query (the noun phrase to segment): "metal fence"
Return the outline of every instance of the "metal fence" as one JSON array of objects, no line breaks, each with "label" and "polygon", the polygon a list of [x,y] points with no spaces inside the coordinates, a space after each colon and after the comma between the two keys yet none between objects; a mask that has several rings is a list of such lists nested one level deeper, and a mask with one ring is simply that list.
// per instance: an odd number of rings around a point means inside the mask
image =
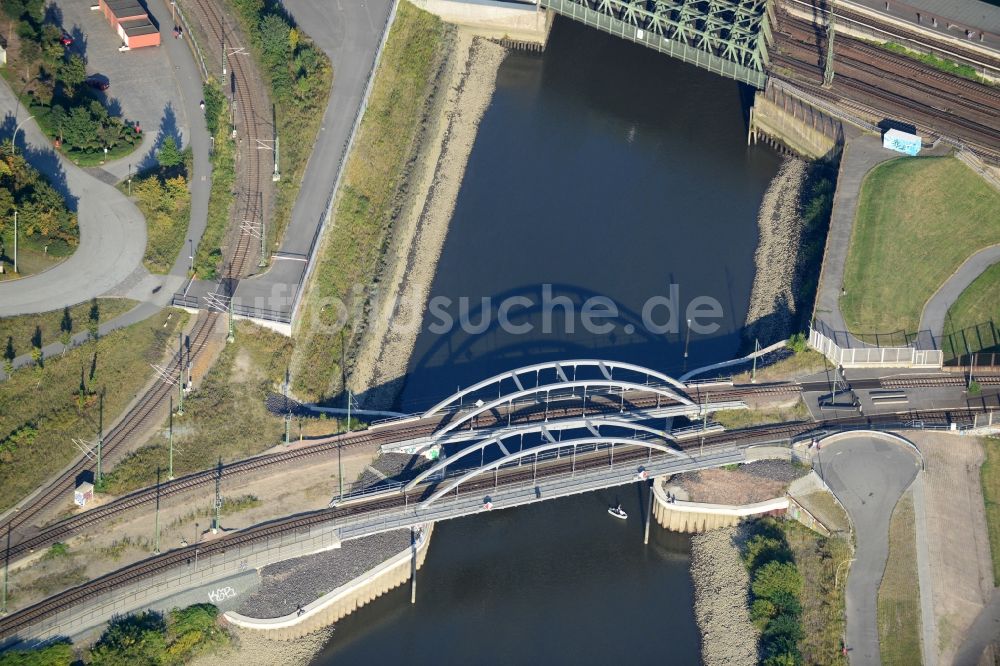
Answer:
[{"label": "metal fence", "polygon": [[811,326],[809,340],[810,345],[837,365],[845,368],[886,367],[941,368],[943,363],[943,351],[934,349],[923,350],[913,347],[882,347],[844,348],[838,345],[830,338]]}]

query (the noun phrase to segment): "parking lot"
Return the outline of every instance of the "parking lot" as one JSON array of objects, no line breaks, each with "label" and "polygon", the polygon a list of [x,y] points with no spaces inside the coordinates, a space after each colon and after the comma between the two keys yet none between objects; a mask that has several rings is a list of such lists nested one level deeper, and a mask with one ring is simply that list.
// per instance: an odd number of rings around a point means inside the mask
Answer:
[{"label": "parking lot", "polygon": [[[152,163],[154,150],[165,137],[174,136],[182,147],[187,145],[189,122],[180,101],[178,86],[174,75],[175,69],[163,45],[119,52],[123,42],[100,10],[90,10],[95,0],[51,2],[48,11],[61,16],[63,30],[74,39],[70,49],[86,58],[88,75],[101,75],[111,83],[105,94],[113,110],[117,107],[127,121],[140,123],[144,136],[142,145],[134,154],[103,167],[120,179],[126,177],[130,164],[132,171]],[[153,23],[159,25],[162,43],[174,39],[169,5],[162,0],[151,0],[145,4]]]}]

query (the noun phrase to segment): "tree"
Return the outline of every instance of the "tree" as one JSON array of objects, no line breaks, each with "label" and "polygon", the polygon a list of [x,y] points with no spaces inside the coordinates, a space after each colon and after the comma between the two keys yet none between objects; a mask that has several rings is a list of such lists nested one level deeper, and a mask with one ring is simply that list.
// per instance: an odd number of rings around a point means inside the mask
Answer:
[{"label": "tree", "polygon": [[65,348],[68,348],[72,337],[73,321],[70,313],[69,306],[65,307],[60,325],[61,335],[61,341]]},{"label": "tree", "polygon": [[802,576],[794,564],[775,561],[771,561],[759,568],[754,575],[751,588],[755,598],[775,599],[783,594],[787,594],[797,597],[801,592],[803,584]]},{"label": "tree", "polygon": [[13,363],[16,357],[16,353],[14,348],[12,336],[8,336],[6,347],[4,353],[4,361],[5,373],[9,379],[11,377],[14,368]]},{"label": "tree", "polygon": [[147,611],[138,614],[113,619],[91,652],[91,663],[95,666],[134,666],[138,664],[153,665],[164,663],[164,653],[166,649],[166,625],[162,616],[157,613]]},{"label": "tree", "polygon": [[158,152],[158,161],[162,169],[171,169],[183,163],[183,156],[181,152],[178,148],[174,137],[167,137],[164,141]]},{"label": "tree", "polygon": [[99,305],[97,299],[93,298],[91,302],[88,318],[88,330],[92,339],[96,342],[99,335],[100,313]]},{"label": "tree", "polygon": [[74,96],[76,88],[84,82],[86,78],[86,67],[83,58],[77,54],[72,54],[59,65],[57,73],[58,78],[65,86],[70,97]]}]

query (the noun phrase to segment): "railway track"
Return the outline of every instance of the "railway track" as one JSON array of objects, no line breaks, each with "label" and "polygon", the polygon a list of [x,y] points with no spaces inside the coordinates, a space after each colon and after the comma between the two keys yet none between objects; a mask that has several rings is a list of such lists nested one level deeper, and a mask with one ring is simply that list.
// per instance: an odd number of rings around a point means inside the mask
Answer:
[{"label": "railway track", "polygon": [[775,39],[778,48],[772,55],[772,63],[779,78],[787,78],[780,69],[790,70],[793,83],[807,86],[812,93],[838,103],[846,100],[862,106],[869,113],[893,114],[935,134],[947,135],[973,145],[994,158],[1000,155],[1000,131],[995,120],[1000,116],[1000,89],[950,75],[899,54],[875,47],[850,37],[839,36],[835,42],[835,76],[832,89],[821,87],[823,68],[816,27],[809,22],[779,10]]},{"label": "railway track", "polygon": [[[205,470],[133,492],[105,504],[46,526],[31,534],[18,534],[18,539],[11,542],[7,556],[13,559],[67,539],[99,524],[139,507],[219,482],[230,482],[241,477],[286,465],[301,464],[315,458],[332,455],[340,448],[372,447],[430,435],[447,420],[406,423],[320,439],[307,447],[263,455],[233,462],[216,469]],[[786,382],[728,387],[700,388],[690,394],[697,402],[735,400],[758,397],[790,396],[805,391],[826,391],[829,385],[825,382],[800,383]],[[956,376],[939,377],[905,377],[855,381],[852,386],[859,389],[947,388],[965,386],[964,378]],[[568,405],[561,407],[542,409],[529,407],[521,411],[514,423],[521,424],[540,420],[577,417],[583,414],[581,406]],[[619,410],[619,401],[598,395],[592,397],[585,413],[591,415],[615,413]],[[739,441],[757,436],[754,428],[711,435],[704,440],[709,443]],[[646,409],[658,406],[657,397],[649,394],[628,399],[629,408]],[[505,425],[502,413],[483,415],[475,426],[480,429]],[[983,376],[979,382],[986,386],[1000,386],[1000,376]],[[804,426],[792,425],[790,431]],[[771,426],[770,433],[780,426]]]},{"label": "railway track", "polygon": [[239,279],[247,275],[255,243],[263,229],[263,192],[266,185],[265,174],[261,168],[260,147],[267,145],[260,135],[260,100],[267,97],[262,88],[254,83],[259,80],[248,61],[250,57],[236,42],[236,31],[228,27],[222,11],[214,0],[193,0],[190,4],[193,8],[193,15],[206,32],[209,39],[223,51],[228,68],[231,99],[237,119],[238,160],[243,169],[241,193],[233,214],[233,221],[240,225],[235,246],[226,264],[225,277],[220,285],[221,295],[231,299]]},{"label": "railway track", "polygon": [[[131,437],[162,417],[160,413],[173,389],[173,385],[161,379],[157,381],[143,393],[136,404],[112,428],[104,438],[102,448],[103,459],[111,463],[118,457],[117,453]],[[95,471],[96,462],[84,456],[49,483],[38,493],[0,523],[0,532],[13,531],[31,523],[67,500],[76,486],[76,480],[83,473]],[[187,359],[196,358],[206,343],[215,321],[215,315],[203,313],[197,321],[189,337],[190,345]],[[185,350],[181,349],[173,356],[166,368],[166,376],[181,381]]]},{"label": "railway track", "polygon": [[[236,532],[213,541],[177,549],[125,567],[115,572],[55,595],[0,620],[0,637],[11,637],[19,630],[72,606],[162,571],[191,562],[196,552],[205,557],[252,543],[307,530],[312,526],[343,518],[407,505],[411,501],[418,501],[433,492],[438,482],[424,483],[409,494],[395,490],[348,501],[335,507],[284,518]],[[924,424],[938,423],[942,425],[970,418],[973,412],[966,410],[935,410],[919,412],[904,412],[874,417],[857,417],[819,422],[798,422],[769,425],[732,433],[706,436],[703,445],[767,443],[805,436],[812,432],[826,432],[863,427],[883,427],[919,420]],[[572,462],[565,458],[548,461],[529,470],[526,465],[499,469],[495,477],[474,480],[463,486],[465,492],[518,484],[533,476],[541,479],[566,473],[571,467],[579,472],[607,464],[606,451],[576,456]],[[617,462],[646,460],[651,455],[645,447],[621,445],[614,455]],[[681,448],[692,450],[702,446],[702,442],[689,442]]]}]

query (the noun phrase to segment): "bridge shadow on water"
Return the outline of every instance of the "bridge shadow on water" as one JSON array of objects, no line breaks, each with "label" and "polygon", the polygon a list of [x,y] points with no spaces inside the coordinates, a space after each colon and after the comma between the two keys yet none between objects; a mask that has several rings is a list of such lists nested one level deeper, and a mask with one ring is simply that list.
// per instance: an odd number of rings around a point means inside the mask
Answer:
[{"label": "bridge shadow on water", "polygon": [[[594,324],[612,327],[610,331],[599,333],[585,330],[582,314],[587,299],[607,297],[591,290],[563,284],[553,284],[551,301],[543,304],[538,285],[525,286],[495,295],[486,302],[475,298],[464,309],[457,303],[432,315],[421,324],[421,332],[406,375],[356,395],[359,404],[365,405],[367,399],[416,393],[419,397],[397,398],[394,409],[410,412],[426,409],[461,386],[468,386],[487,377],[531,364],[577,358],[594,358],[634,363],[676,375],[705,363],[732,357],[740,345],[742,329],[731,315],[714,321],[720,324],[720,329],[711,335],[687,334],[684,312],[687,302],[678,298],[674,317],[677,321],[664,333],[654,331],[645,325],[642,314],[617,302],[615,317],[592,318]],[[500,320],[498,309],[501,303],[515,298],[528,299],[510,310],[506,326]],[[660,306],[651,313],[651,320],[658,325],[669,324],[668,309]],[[432,327],[442,322],[441,313],[446,311],[454,325],[439,333]],[[346,396],[334,397],[328,404],[341,406],[346,404]],[[511,331],[531,326],[531,331],[521,334]],[[688,350],[688,359],[684,358],[685,345]]]}]

